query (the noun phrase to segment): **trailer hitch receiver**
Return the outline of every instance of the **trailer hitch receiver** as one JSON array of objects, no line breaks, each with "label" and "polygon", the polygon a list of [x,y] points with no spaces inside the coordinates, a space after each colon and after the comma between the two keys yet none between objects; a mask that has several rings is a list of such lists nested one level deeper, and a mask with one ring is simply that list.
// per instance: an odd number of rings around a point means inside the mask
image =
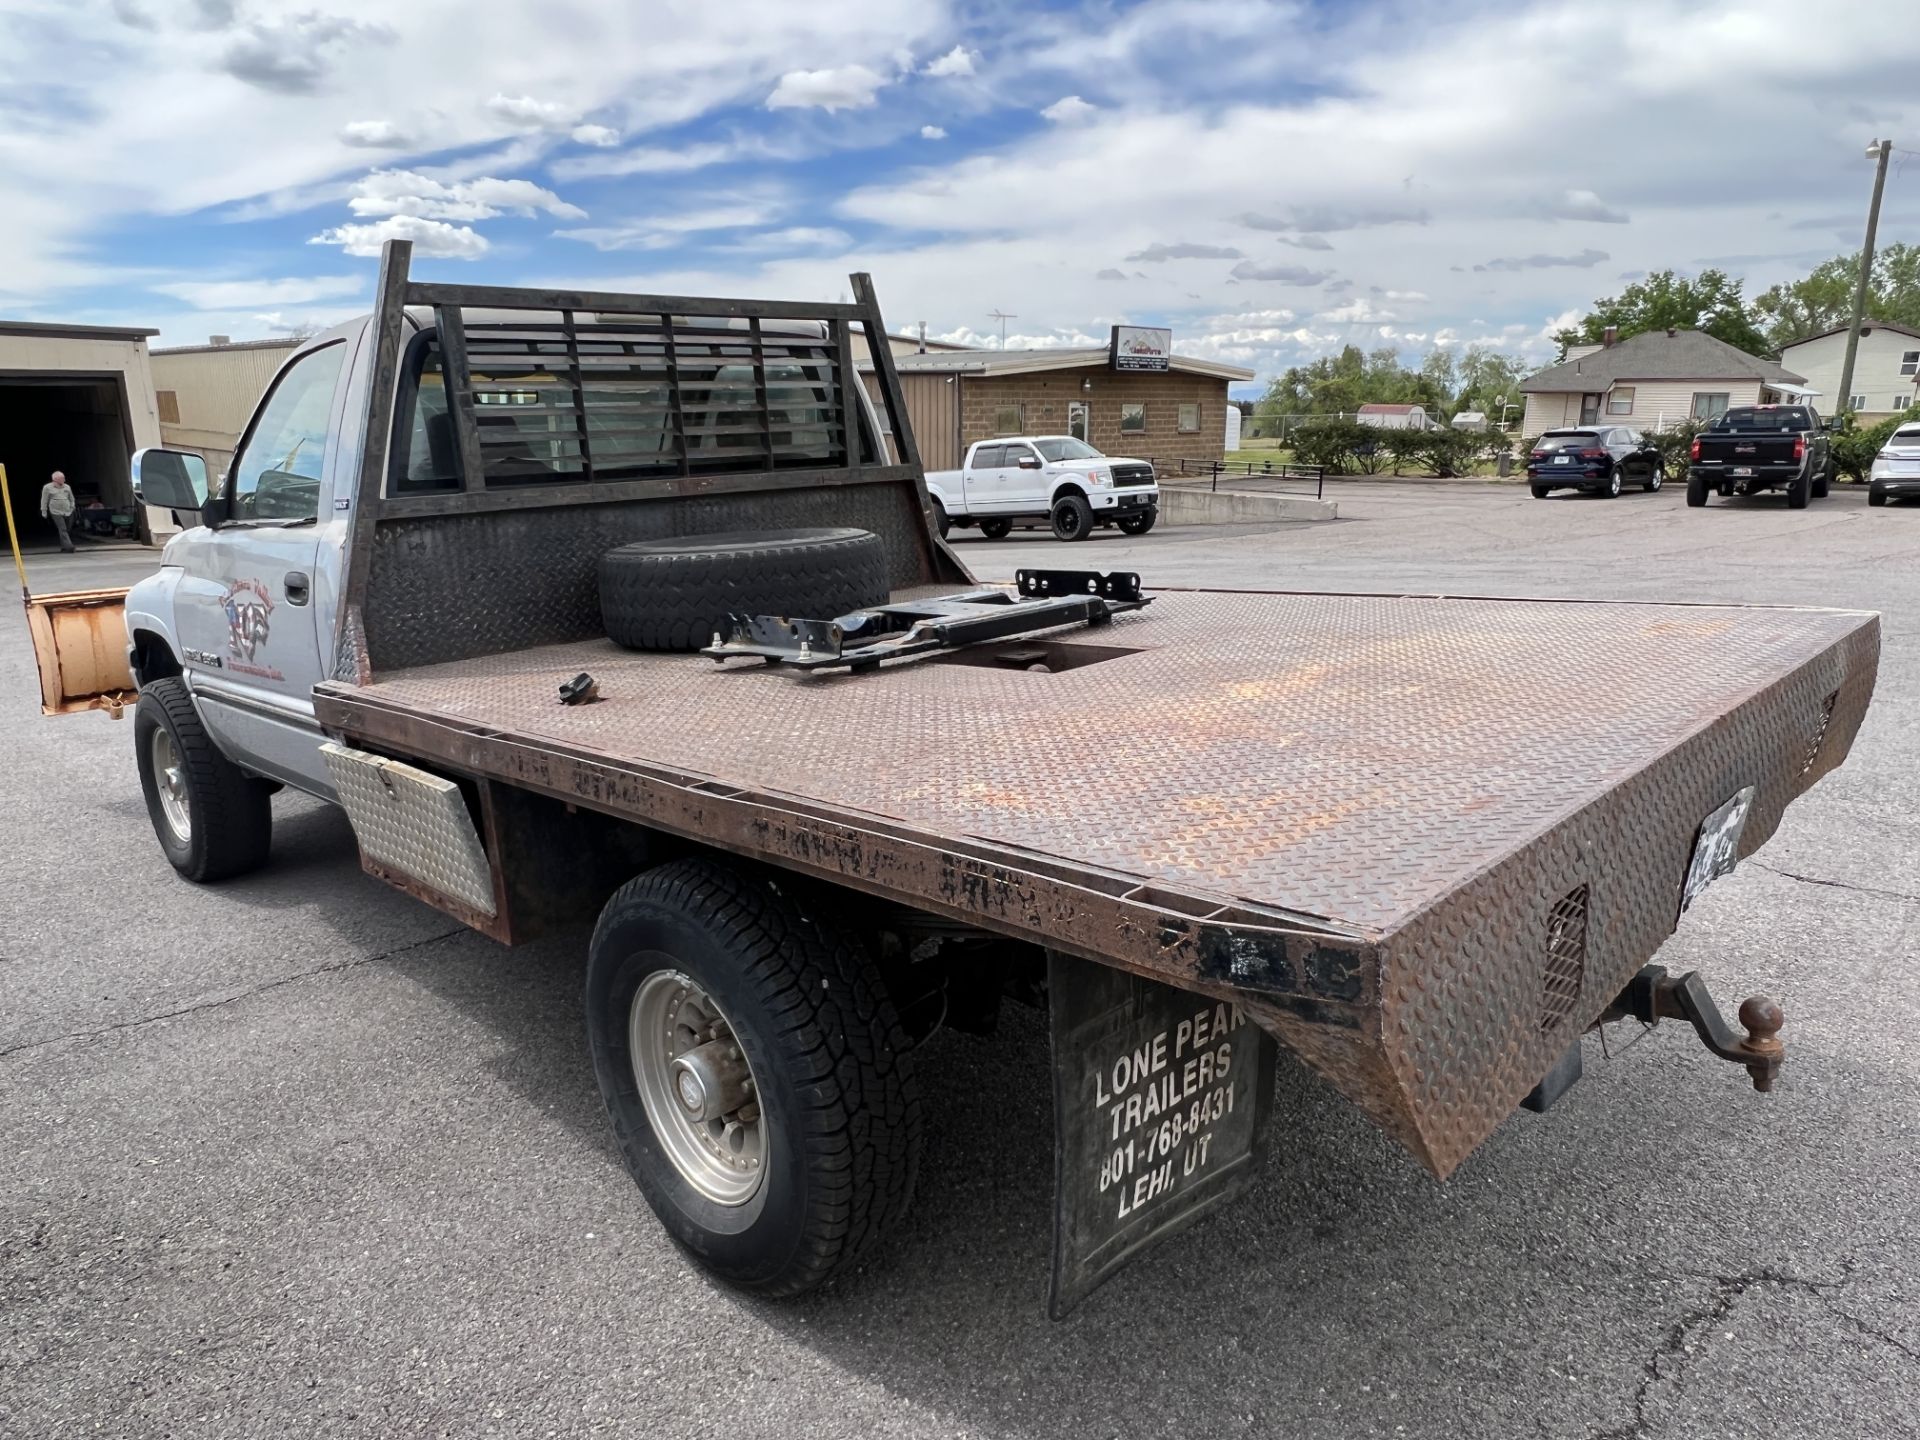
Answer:
[{"label": "trailer hitch receiver", "polygon": [[1739,1038],[1720,1013],[1698,971],[1675,978],[1663,966],[1649,965],[1640,971],[1596,1023],[1632,1017],[1650,1026],[1663,1019],[1684,1019],[1691,1024],[1708,1050],[1718,1057],[1745,1066],[1757,1091],[1768,1092],[1784,1060],[1784,1046],[1778,1034],[1784,1023],[1784,1013],[1778,1004],[1765,996],[1753,996],[1741,1004],[1737,1017],[1747,1033]]}]

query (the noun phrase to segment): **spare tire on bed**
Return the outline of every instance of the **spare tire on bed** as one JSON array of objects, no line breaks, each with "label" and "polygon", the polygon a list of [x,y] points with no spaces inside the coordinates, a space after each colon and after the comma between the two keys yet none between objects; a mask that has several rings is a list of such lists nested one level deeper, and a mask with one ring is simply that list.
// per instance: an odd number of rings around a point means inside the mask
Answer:
[{"label": "spare tire on bed", "polygon": [[812,529],[718,533],[633,542],[605,552],[599,562],[599,595],[606,634],[626,648],[653,651],[693,651],[709,644],[729,614],[764,614],[827,620],[855,610],[888,602],[888,562],[882,541],[870,532],[853,528]]}]

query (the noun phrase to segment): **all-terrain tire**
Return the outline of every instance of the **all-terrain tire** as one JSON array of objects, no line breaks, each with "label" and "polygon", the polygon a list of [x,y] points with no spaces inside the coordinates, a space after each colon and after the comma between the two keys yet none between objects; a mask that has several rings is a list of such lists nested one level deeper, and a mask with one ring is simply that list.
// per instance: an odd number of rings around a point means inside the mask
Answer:
[{"label": "all-terrain tire", "polygon": [[1705,478],[1690,475],[1687,483],[1686,502],[1689,507],[1697,508],[1706,506],[1709,492]]},{"label": "all-terrain tire", "polygon": [[1052,507],[1051,522],[1053,533],[1057,539],[1064,541],[1083,541],[1091,535],[1093,528],[1093,512],[1089,503],[1082,495],[1068,494],[1060,497]]},{"label": "all-terrain tire", "polygon": [[949,538],[952,526],[951,519],[942,501],[935,497],[931,501],[935,526],[939,536],[943,540]]},{"label": "all-terrain tire", "polygon": [[[590,1044],[599,1086],[626,1166],[671,1236],[708,1269],[740,1287],[773,1296],[797,1295],[824,1282],[858,1259],[910,1205],[922,1142],[924,1118],[906,1036],[873,962],[838,929],[800,908],[787,881],[771,872],[689,857],[650,870],[616,892],[601,913],[590,947],[585,998]],[[647,1114],[635,1073],[631,1019],[635,998],[650,974],[678,970],[718,1003],[750,1068],[766,1136],[763,1181],[750,1201],[723,1205],[704,1196],[675,1163]]]},{"label": "all-terrain tire", "polygon": [[[258,868],[268,858],[271,838],[271,787],[241,770],[219,750],[204,727],[181,677],[152,680],[140,693],[133,726],[139,779],[156,835],[169,861],[183,877],[201,884],[229,878]],[[163,731],[169,737],[188,823],[184,837],[169,819],[161,799],[162,778],[156,770],[154,732]]]},{"label": "all-terrain tire", "polygon": [[1154,526],[1157,520],[1157,509],[1148,509],[1144,511],[1135,511],[1120,517],[1116,522],[1118,527],[1123,533],[1134,536],[1147,534]]},{"label": "all-terrain tire", "polygon": [[1827,498],[1829,494],[1832,472],[1823,469],[1820,474],[1814,478],[1811,494],[1813,498]]},{"label": "all-terrain tire", "polygon": [[634,542],[605,552],[599,562],[599,587],[603,624],[609,637],[626,648],[653,651],[690,651],[706,646],[730,614],[767,614],[827,621],[889,599],[887,557],[881,540],[871,532],[850,528],[804,530],[735,532]]},{"label": "all-terrain tire", "polygon": [[1787,507],[1798,511],[1807,508],[1811,496],[1812,480],[1809,472],[1804,470],[1789,481],[1786,491]]}]

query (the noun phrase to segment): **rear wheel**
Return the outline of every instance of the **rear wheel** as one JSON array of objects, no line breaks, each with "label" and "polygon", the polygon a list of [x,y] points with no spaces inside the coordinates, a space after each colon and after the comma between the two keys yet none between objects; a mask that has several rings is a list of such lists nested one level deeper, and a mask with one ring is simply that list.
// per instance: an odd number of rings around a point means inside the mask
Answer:
[{"label": "rear wheel", "polygon": [[905,1034],[873,964],[844,935],[797,904],[785,879],[696,857],[666,864],[633,880],[613,896],[598,919],[588,959],[586,1011],[596,1077],[626,1166],[671,1236],[708,1269],[739,1286],[770,1296],[809,1290],[846,1268],[908,1208],[921,1144],[922,1117]]},{"label": "rear wheel", "polygon": [[1012,522],[1007,519],[983,519],[979,526],[983,537],[989,540],[998,540],[1006,537],[1011,532]]},{"label": "rear wheel", "polygon": [[1708,487],[1705,478],[1690,475],[1687,484],[1686,504],[1690,507],[1702,507],[1706,505],[1708,496]]},{"label": "rear wheel", "polygon": [[1812,481],[1809,472],[1803,471],[1790,480],[1787,489],[1787,504],[1790,509],[1799,510],[1807,508],[1810,498]]},{"label": "rear wheel", "polygon": [[1157,520],[1157,509],[1150,509],[1143,511],[1137,511],[1120,517],[1116,523],[1122,532],[1131,535],[1143,535],[1153,528]]},{"label": "rear wheel", "polygon": [[943,503],[937,498],[932,498],[932,504],[935,525],[940,538],[944,540],[948,538],[951,530],[951,520]]},{"label": "rear wheel", "polygon": [[1051,512],[1052,529],[1056,538],[1063,541],[1084,541],[1092,532],[1092,510],[1087,500],[1080,495],[1070,494],[1059,497]]},{"label": "rear wheel", "polygon": [[1879,507],[1888,504],[1888,495],[1883,491],[1876,489],[1869,489],[1868,502],[1870,506]]},{"label": "rear wheel", "polygon": [[1611,468],[1600,492],[1606,498],[1617,498],[1622,492],[1622,480],[1619,466],[1615,466]]},{"label": "rear wheel", "polygon": [[1643,483],[1644,490],[1649,493],[1659,492],[1664,482],[1664,467],[1657,463],[1650,470],[1647,478]]},{"label": "rear wheel", "polygon": [[134,723],[137,768],[153,827],[167,859],[183,877],[205,884],[256,869],[268,856],[271,837],[271,791],[266,783],[250,777],[221,752],[204,729],[182,678],[169,677],[153,681],[141,692]]},{"label": "rear wheel", "polygon": [[1531,485],[1529,488],[1533,498],[1542,500],[1548,498],[1551,492],[1550,487],[1543,485]]}]

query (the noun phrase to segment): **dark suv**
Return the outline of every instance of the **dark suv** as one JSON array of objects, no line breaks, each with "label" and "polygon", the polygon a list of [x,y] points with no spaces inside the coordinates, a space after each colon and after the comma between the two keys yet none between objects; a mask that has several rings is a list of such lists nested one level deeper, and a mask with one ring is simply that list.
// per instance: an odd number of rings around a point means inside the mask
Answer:
[{"label": "dark suv", "polygon": [[1658,450],[1638,430],[1616,426],[1582,426],[1547,431],[1535,441],[1526,468],[1533,498],[1544,499],[1555,489],[1572,488],[1613,497],[1619,495],[1625,483],[1638,483],[1648,492],[1658,491],[1665,477],[1663,460]]}]

